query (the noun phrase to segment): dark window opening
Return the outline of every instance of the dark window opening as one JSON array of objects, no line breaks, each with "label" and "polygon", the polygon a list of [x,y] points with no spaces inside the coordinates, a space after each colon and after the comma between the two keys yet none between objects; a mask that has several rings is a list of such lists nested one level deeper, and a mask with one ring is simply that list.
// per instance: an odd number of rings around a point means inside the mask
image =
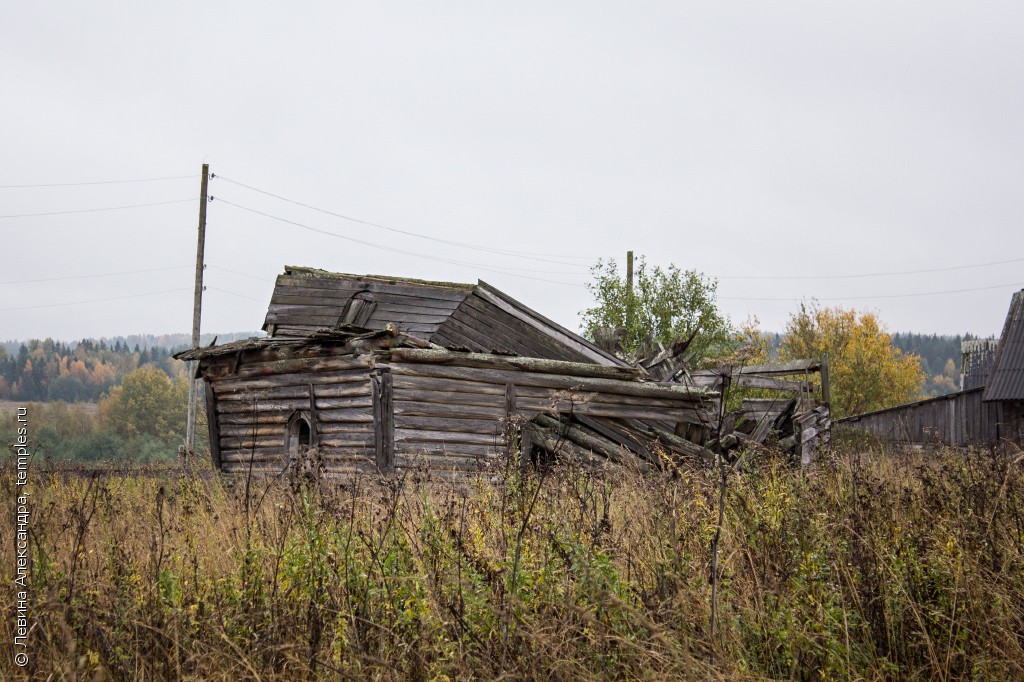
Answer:
[{"label": "dark window opening", "polygon": [[298,453],[307,450],[312,444],[312,433],[310,425],[305,417],[298,417],[291,422],[289,426],[288,437],[288,449],[289,453]]}]

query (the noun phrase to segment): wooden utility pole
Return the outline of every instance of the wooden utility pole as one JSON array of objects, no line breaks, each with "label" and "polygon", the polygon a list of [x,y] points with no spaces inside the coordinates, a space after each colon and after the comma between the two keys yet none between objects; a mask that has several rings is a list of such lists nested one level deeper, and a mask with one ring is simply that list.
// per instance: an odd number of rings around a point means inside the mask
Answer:
[{"label": "wooden utility pole", "polygon": [[[209,165],[204,163],[202,167],[196,264],[192,331],[191,336],[191,347],[195,348],[199,347],[203,283],[205,236],[206,224],[208,177]],[[195,446],[196,416],[197,408],[198,380],[195,376],[195,366],[197,362],[193,360],[188,363],[189,389],[189,395],[185,450],[184,457],[186,466]]]},{"label": "wooden utility pole", "polygon": [[633,263],[634,259],[632,250],[627,252],[627,270],[626,274],[627,284],[626,319],[627,335],[628,330],[632,328],[633,308]]}]

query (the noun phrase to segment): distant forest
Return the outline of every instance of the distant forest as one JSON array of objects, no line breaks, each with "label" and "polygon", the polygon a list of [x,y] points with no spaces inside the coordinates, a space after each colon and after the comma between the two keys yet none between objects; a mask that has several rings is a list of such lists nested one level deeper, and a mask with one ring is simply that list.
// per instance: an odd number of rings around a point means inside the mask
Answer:
[{"label": "distant forest", "polygon": [[[172,379],[183,376],[185,366],[169,356],[189,346],[188,334],[166,334],[87,339],[73,343],[50,340],[8,341],[0,343],[0,400],[14,400],[26,402],[96,402],[113,387],[119,385],[124,376],[141,367],[151,366],[159,369]],[[904,352],[918,354],[927,378],[921,392],[922,398],[960,390],[961,340],[974,337],[970,335],[932,335],[900,332],[892,335],[892,344]],[[262,332],[239,332],[217,335],[217,344],[262,335]],[[769,337],[773,351],[780,344],[783,335],[772,333]],[[216,335],[203,334],[200,345],[209,344]]]},{"label": "distant forest", "polygon": [[[137,335],[96,340],[88,339],[72,343],[51,340],[7,341],[0,345],[0,400],[13,400],[25,402],[96,402],[113,387],[119,385],[124,376],[141,367],[151,366],[163,371],[171,380],[184,374],[184,365],[170,357],[174,353],[189,346],[189,335],[185,334],[160,335]],[[220,343],[262,334],[256,331],[223,335],[216,340]],[[201,336],[201,345],[210,343],[215,335],[209,334]]]}]

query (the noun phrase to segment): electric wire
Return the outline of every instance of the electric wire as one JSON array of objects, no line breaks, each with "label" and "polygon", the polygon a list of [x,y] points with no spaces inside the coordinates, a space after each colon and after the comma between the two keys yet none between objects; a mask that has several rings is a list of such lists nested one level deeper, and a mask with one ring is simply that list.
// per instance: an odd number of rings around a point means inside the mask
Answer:
[{"label": "electric wire", "polygon": [[246,299],[257,302],[261,304],[265,303],[265,299],[258,299],[253,297],[228,290],[210,286],[205,288],[211,291],[215,291]]},{"label": "electric wire", "polygon": [[276,280],[271,279],[237,271],[219,266],[210,264],[207,264],[206,267],[217,270],[252,279],[275,284]]},{"label": "electric wire", "polygon": [[492,268],[473,263],[438,257],[374,243],[314,227],[234,203],[217,197],[216,201],[235,208],[265,217],[306,230],[382,250],[426,259],[499,274],[566,286],[585,288],[585,285],[560,281],[520,274]]},{"label": "electric wire", "polygon": [[1022,283],[1008,283],[997,285],[951,290],[922,292],[903,294],[891,294],[845,297],[771,297],[741,297],[719,296],[719,300],[748,301],[777,301],[788,302],[804,300],[808,298],[818,301],[852,301],[931,296],[963,293],[1012,287],[1017,288],[1024,287]]},{"label": "electric wire", "polygon": [[175,176],[122,180],[96,181],[59,183],[29,184],[22,184],[0,185],[0,189],[27,188],[65,187],[72,186],[84,186],[139,183],[185,179],[191,179],[199,176],[193,174],[191,175]]},{"label": "electric wire", "polygon": [[795,275],[791,276],[781,275],[764,276],[752,275],[748,276],[744,275],[722,276],[716,278],[723,280],[815,280],[838,279],[849,279],[907,275],[944,272],[987,267],[1024,262],[1024,258],[1011,259],[977,264],[915,270],[868,273],[845,275]]},{"label": "electric wire", "polygon": [[0,219],[50,216],[120,210],[182,203],[189,202],[197,202],[196,198],[192,198],[169,201],[145,203],[110,207],[101,207],[97,208],[47,212],[0,215]]},{"label": "electric wire", "polygon": [[495,248],[440,238],[420,233],[387,226],[338,213],[279,195],[234,180],[222,175],[210,175],[212,177],[276,199],[331,216],[368,226],[386,230],[391,232],[479,251],[516,257],[543,262],[580,267],[586,267],[582,264],[549,259],[553,258],[572,258],[594,260],[588,256],[580,256],[536,253]]}]

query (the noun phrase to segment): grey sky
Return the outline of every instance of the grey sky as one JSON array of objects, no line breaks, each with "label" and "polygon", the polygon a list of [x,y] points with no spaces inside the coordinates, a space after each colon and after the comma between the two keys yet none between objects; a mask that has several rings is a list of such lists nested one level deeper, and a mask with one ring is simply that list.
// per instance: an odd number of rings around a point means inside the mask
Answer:
[{"label": "grey sky", "polygon": [[[572,328],[589,301],[587,268],[598,256],[622,258],[627,249],[720,278],[721,307],[737,322],[756,314],[766,329],[781,330],[802,297],[876,311],[892,331],[998,333],[1011,293],[1024,285],[1024,261],[956,271],[852,279],[744,280],[732,276],[830,276],[944,268],[1023,259],[1024,82],[1024,5],[1015,2],[727,3],[323,3],[292,6],[249,3],[8,3],[0,9],[1,185],[95,181],[191,175],[188,179],[117,185],[0,189],[0,215],[189,200],[163,206],[57,216],[0,219],[3,257],[0,296],[0,338],[59,338],[189,330],[199,167],[205,159],[217,175],[348,216],[453,241],[550,256],[519,258],[413,238],[311,212],[215,178],[213,197],[312,227],[463,265],[390,252],[318,234],[216,201],[210,204],[205,332],[259,328],[275,277],[285,263],[345,271],[491,283]],[[109,277],[11,284],[32,280],[172,267],[177,269]],[[911,298],[872,297],[977,288],[988,290]],[[128,296],[119,300],[60,307],[38,306]]]}]

